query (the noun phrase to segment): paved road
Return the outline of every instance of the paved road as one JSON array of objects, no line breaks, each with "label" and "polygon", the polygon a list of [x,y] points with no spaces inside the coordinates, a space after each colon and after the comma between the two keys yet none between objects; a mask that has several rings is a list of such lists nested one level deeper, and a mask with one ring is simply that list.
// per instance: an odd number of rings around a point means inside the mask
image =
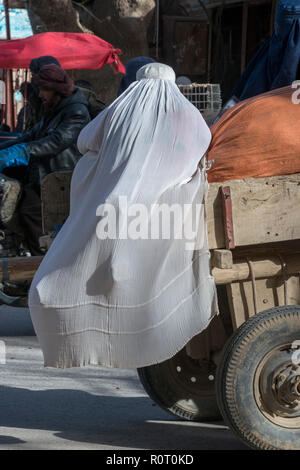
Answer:
[{"label": "paved road", "polygon": [[65,370],[44,368],[42,354],[39,348],[31,323],[28,309],[19,309],[8,307],[0,307],[0,339],[6,343],[6,364],[0,364],[1,381],[0,386],[0,450],[9,449],[104,449],[109,450],[124,449],[128,450],[135,449],[191,450],[198,449],[247,449],[222,422],[214,423],[191,423],[177,420],[154,404],[141,387],[135,370],[122,370],[97,367],[76,368]]}]

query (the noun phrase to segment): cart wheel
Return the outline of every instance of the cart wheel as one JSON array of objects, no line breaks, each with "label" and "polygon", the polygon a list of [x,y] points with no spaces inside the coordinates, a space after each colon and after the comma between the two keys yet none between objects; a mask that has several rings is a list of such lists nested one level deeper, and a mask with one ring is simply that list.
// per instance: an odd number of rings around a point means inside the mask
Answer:
[{"label": "cart wheel", "polygon": [[145,390],[152,399],[155,402],[162,408],[172,414],[185,420],[200,421],[212,421],[221,419],[216,400],[214,386],[214,382],[216,371],[216,367],[212,362],[198,361],[190,358],[186,353],[185,347],[172,358],[159,364],[138,369],[138,374],[141,382]]},{"label": "cart wheel", "polygon": [[300,306],[276,307],[265,311],[253,317],[244,323],[227,342],[217,372],[216,384],[218,405],[225,421],[231,428],[246,444],[255,449],[274,450],[300,450]]}]

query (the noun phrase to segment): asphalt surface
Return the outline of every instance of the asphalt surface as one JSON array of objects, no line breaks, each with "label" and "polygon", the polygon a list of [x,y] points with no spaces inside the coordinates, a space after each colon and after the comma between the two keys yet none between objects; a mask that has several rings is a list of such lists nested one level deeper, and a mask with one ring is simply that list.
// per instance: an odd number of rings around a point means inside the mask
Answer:
[{"label": "asphalt surface", "polygon": [[83,368],[62,369],[44,368],[42,354],[30,320],[29,310],[1,306],[0,311],[0,341],[0,349],[5,346],[5,364],[0,364],[1,381],[0,386],[0,450],[46,449],[57,450],[101,449],[112,450],[130,450],[134,449],[165,450],[223,450],[227,449],[238,450],[247,449],[222,422],[212,423],[193,423],[178,420],[154,404],[144,391],[140,383],[135,370],[112,369],[91,366]]}]

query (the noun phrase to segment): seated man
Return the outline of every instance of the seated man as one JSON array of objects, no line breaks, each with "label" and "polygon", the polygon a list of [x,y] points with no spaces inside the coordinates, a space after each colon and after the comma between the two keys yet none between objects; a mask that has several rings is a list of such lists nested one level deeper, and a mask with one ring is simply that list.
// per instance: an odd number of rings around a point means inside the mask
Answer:
[{"label": "seated man", "polygon": [[28,83],[24,82],[21,85],[20,90],[24,98],[26,94],[27,102],[20,112],[18,116],[18,120],[16,128],[16,132],[26,132],[32,129],[34,125],[38,123],[42,119],[43,115],[43,111],[42,102],[39,96],[39,91],[38,87],[34,84],[34,79],[38,74],[41,68],[46,65],[53,64],[60,66],[60,64],[56,58],[51,56],[42,56],[37,58],[32,59],[29,65],[30,73],[31,71],[32,81]]},{"label": "seated man", "polygon": [[42,225],[40,191],[40,186],[43,179],[49,173],[61,170],[73,170],[80,156],[76,143],[80,131],[90,120],[87,101],[68,74],[56,64],[50,64],[42,67],[34,79],[35,84],[39,87],[39,95],[43,104],[43,117],[32,129],[12,143],[6,142],[5,149],[0,151],[0,171],[11,166],[27,165],[23,193],[19,202],[18,209],[21,223],[24,230],[28,247],[32,255],[39,255],[43,254],[39,247],[39,238],[42,234]]},{"label": "seated man", "polygon": [[[20,111],[17,117],[17,124],[14,132],[12,132],[7,128],[8,132],[0,132],[0,148],[6,148],[2,145],[6,140],[10,140],[11,145],[19,138],[21,134],[29,131],[42,119],[44,111],[41,98],[39,96],[39,88],[35,85],[34,80],[43,66],[51,64],[57,64],[60,68],[60,64],[56,58],[52,56],[41,56],[31,60],[29,67],[31,75],[31,82],[23,82],[20,87],[20,91],[25,101],[24,107]],[[18,167],[7,167],[4,172],[5,175],[23,182],[24,166]],[[2,216],[0,209],[0,221]],[[5,131],[5,128],[0,130]]]}]

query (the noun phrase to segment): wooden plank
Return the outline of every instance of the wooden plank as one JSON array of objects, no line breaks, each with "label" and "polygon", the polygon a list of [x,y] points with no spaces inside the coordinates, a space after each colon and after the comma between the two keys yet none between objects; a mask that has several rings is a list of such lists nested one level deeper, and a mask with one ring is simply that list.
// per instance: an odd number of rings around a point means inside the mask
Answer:
[{"label": "wooden plank", "polygon": [[42,256],[33,256],[29,257],[18,257],[4,258],[0,258],[0,279],[1,281],[5,272],[8,277],[8,281],[17,281],[32,280],[43,258]]},{"label": "wooden plank", "polygon": [[242,324],[245,322],[245,308],[243,304],[242,303],[242,308],[240,308],[240,300],[237,291],[238,286],[239,287],[240,283],[233,283],[226,285],[226,286],[228,301],[231,317],[232,322],[233,330],[234,331]]},{"label": "wooden plank", "polygon": [[[232,202],[233,224],[235,239],[235,246],[255,245],[290,240],[300,239],[300,174],[262,178],[249,178],[237,180],[226,181],[226,186],[230,186]],[[208,230],[209,249],[225,248],[224,227],[222,217],[222,207],[219,189],[222,183],[211,183],[206,203],[206,207]]]},{"label": "wooden plank", "polygon": [[231,269],[233,266],[233,259],[232,252],[229,250],[224,250],[220,249],[222,250],[213,250],[212,255],[212,266],[222,269]]},{"label": "wooden plank", "polygon": [[[232,202],[233,224],[235,239],[235,246],[256,245],[300,239],[300,213],[298,209],[300,205],[300,174],[263,178],[250,178],[238,180],[227,181],[225,186],[230,186]],[[68,216],[69,210],[69,193],[71,172],[49,174],[42,183],[42,206],[45,232],[53,230],[55,224],[62,224]],[[225,248],[224,225],[222,215],[222,204],[219,189],[223,183],[211,183],[209,189],[206,205],[209,249]]]},{"label": "wooden plank", "polygon": [[[234,263],[232,269],[222,269],[214,267],[212,271],[216,284],[220,285],[238,281],[250,280],[251,276],[249,264],[246,260],[241,260]],[[280,258],[277,256],[266,258],[252,258],[251,260],[256,280],[257,279],[262,279],[277,276],[282,276],[282,264]],[[284,260],[286,264],[286,271],[288,276],[300,273],[300,253],[293,253],[295,254],[284,255]]]},{"label": "wooden plank", "polygon": [[[31,257],[18,257],[6,258],[6,265],[10,276],[10,280],[19,280],[32,279],[36,270],[41,262],[42,257],[33,256]],[[250,273],[249,266],[247,262],[240,261],[233,264],[232,269],[222,269],[214,267],[211,271],[217,285],[222,285],[237,281],[246,281],[250,280]],[[277,276],[282,277],[282,266],[279,258],[275,256],[273,258],[267,259],[256,259],[252,260],[254,270],[256,279],[268,278]],[[300,273],[300,253],[293,253],[295,254],[285,255],[284,259],[287,265],[287,275],[289,276]],[[2,278],[4,269],[3,260],[0,259],[0,278]]]},{"label": "wooden plank", "polygon": [[232,212],[232,204],[230,186],[221,186],[220,190],[222,202],[222,206],[223,220],[225,239],[226,248],[231,249],[235,248],[234,234]]},{"label": "wooden plank", "polygon": [[[234,331],[237,328],[255,314],[254,302],[252,285],[251,281],[245,281],[241,282],[235,282],[227,286],[227,291]],[[275,277],[268,279],[262,279],[256,280],[257,304],[257,309],[258,313],[273,307],[285,305],[284,298],[284,285],[282,277]],[[287,281],[287,305],[299,305],[300,301],[300,291],[299,276],[290,276]]]}]

